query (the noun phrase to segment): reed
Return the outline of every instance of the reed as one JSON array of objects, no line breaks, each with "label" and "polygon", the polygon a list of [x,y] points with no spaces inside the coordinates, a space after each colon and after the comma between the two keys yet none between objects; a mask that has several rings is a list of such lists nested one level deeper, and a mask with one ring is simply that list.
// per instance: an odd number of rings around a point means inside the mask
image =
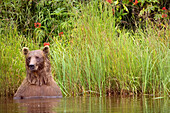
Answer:
[{"label": "reed", "polygon": [[25,65],[25,59],[23,54],[22,53],[22,47],[26,46],[30,48],[31,49],[38,49],[39,45],[39,42],[37,43],[30,38],[26,38],[25,36],[19,34],[19,32],[18,32],[15,24],[11,25],[13,26],[8,26],[1,31],[0,40],[0,93],[1,91],[0,95],[5,96],[13,95],[21,83],[26,74]]},{"label": "reed", "polygon": [[75,29],[72,30],[70,36],[74,37],[70,41],[68,47],[62,44],[64,40],[59,40],[54,37],[53,44],[51,47],[51,54],[53,61],[54,73],[65,93],[69,95],[96,94],[102,96],[102,95],[115,93],[122,94],[151,94],[158,95],[165,94],[165,95],[169,94],[169,60],[170,62],[169,53],[169,48],[168,29],[164,29],[160,30],[153,25],[148,25],[144,31],[140,27],[134,32],[130,30],[121,29],[115,25],[114,17],[110,10],[109,6],[104,9],[97,8],[94,4],[81,9],[82,13],[83,12],[81,17],[77,21],[75,24]]}]

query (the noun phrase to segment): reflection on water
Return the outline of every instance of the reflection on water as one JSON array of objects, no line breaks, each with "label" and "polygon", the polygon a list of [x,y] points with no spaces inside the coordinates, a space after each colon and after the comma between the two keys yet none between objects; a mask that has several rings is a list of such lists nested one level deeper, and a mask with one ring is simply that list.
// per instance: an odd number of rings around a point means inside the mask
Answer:
[{"label": "reflection on water", "polygon": [[54,99],[33,99],[15,100],[8,98],[0,98],[0,113],[47,113],[72,112],[90,112],[95,113],[93,112],[102,113],[170,113],[169,107],[170,103],[169,102],[169,98],[163,99],[157,99],[142,97],[124,97],[126,98],[118,97],[64,97],[66,98]]},{"label": "reflection on water", "polygon": [[56,107],[57,107],[60,102],[60,99],[28,99],[14,100],[10,98],[1,98],[0,101],[0,113],[54,113],[56,112],[52,109]]},{"label": "reflection on water", "polygon": [[60,102],[60,99],[24,99],[20,100],[14,100],[15,103],[18,103],[20,112],[23,111],[27,112],[28,113],[55,113],[53,109],[55,107],[57,107]]}]

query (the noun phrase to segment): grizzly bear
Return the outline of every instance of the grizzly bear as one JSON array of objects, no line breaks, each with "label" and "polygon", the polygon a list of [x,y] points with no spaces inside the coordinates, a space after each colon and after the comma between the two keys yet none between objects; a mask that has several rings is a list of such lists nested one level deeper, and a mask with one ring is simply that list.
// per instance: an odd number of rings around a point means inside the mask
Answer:
[{"label": "grizzly bear", "polygon": [[42,49],[44,50],[39,50],[29,51],[29,49],[25,47],[22,50],[25,56],[26,60],[26,70],[27,74],[25,79],[20,86],[14,96],[14,99],[18,99],[37,98],[61,98],[62,96],[61,90],[54,80],[51,73],[51,67],[50,62],[48,57],[49,51],[49,46],[47,45]]}]

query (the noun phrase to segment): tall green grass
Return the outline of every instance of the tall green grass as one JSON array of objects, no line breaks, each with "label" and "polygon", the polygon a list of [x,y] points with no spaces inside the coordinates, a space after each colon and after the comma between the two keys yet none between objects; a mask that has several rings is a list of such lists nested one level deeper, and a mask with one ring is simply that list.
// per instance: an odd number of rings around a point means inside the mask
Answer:
[{"label": "tall green grass", "polygon": [[22,35],[18,32],[15,24],[12,25],[14,26],[10,26],[10,25],[3,29],[0,29],[0,68],[0,95],[5,96],[13,95],[23,80],[23,79],[26,75],[25,64],[25,59],[23,54],[22,53],[22,47],[26,46],[30,48],[31,49],[38,49],[39,47],[39,43],[38,39],[35,41],[34,41],[30,38],[26,38],[26,37]]},{"label": "tall green grass", "polygon": [[170,87],[169,79],[169,74],[170,67],[169,63],[170,59],[169,54],[169,48],[168,29],[164,30],[160,30],[153,25],[148,25],[145,30],[138,28],[135,32],[128,30],[120,30],[115,24],[114,18],[110,10],[109,6],[102,7],[98,8],[95,4],[90,4],[81,10],[83,12],[81,16],[77,21],[75,25],[75,29],[72,30],[70,36],[74,37],[70,41],[68,46],[62,45],[62,40],[58,40],[54,38],[54,42],[51,48],[51,55],[53,59],[52,63],[53,63],[54,74],[58,81],[65,94],[70,95],[94,94],[98,94],[101,96],[106,94],[110,94],[114,93],[119,94],[155,94],[153,95],[169,94],[169,85]]}]

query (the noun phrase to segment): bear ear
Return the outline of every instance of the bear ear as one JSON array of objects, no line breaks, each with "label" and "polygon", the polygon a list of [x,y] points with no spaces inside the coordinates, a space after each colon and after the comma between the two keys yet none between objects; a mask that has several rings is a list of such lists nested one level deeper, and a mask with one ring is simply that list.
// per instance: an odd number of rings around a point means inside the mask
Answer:
[{"label": "bear ear", "polygon": [[27,54],[29,51],[30,50],[26,47],[22,47],[24,48],[22,50],[24,55],[28,55]]},{"label": "bear ear", "polygon": [[48,54],[50,49],[48,45],[47,45],[43,48],[43,52],[46,54]]}]

